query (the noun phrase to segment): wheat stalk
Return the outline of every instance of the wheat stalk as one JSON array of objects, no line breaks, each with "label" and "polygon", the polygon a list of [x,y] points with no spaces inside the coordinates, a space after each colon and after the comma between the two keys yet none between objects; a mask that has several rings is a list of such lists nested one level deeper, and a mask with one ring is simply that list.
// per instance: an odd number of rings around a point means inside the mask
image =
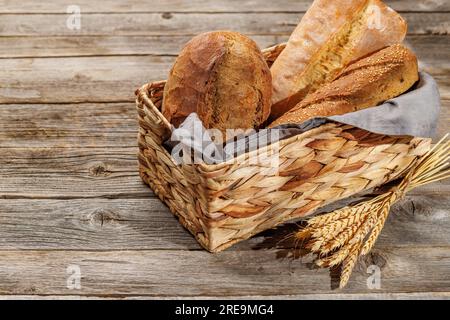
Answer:
[{"label": "wheat stalk", "polygon": [[428,153],[417,161],[400,184],[387,192],[367,201],[362,202],[353,206],[348,206],[320,216],[309,219],[306,227],[300,230],[294,234],[298,241],[304,241],[305,247],[317,256],[315,261],[318,266],[330,268],[341,265],[340,289],[346,286],[359,257],[368,254],[375,244],[387,220],[391,207],[409,191],[420,186],[445,179],[450,177],[449,161],[450,157],[450,141],[446,141],[448,134],[437,143]]}]

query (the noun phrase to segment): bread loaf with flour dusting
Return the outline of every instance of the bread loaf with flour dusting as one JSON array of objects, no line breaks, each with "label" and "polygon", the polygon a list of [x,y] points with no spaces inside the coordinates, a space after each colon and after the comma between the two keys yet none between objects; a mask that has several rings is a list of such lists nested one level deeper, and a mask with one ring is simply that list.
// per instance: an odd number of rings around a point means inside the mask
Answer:
[{"label": "bread loaf with flour dusting", "polygon": [[406,35],[407,29],[406,23],[400,15],[379,0],[315,0],[291,36],[286,47],[274,63],[271,69],[273,80],[273,102],[271,118],[273,120],[279,117],[297,104],[310,93],[315,91],[324,84],[333,80],[348,64],[376,51],[391,45],[401,43]]},{"label": "bread loaf with flour dusting", "polygon": [[218,129],[225,133],[227,129],[248,129],[260,127],[269,117],[271,104],[272,85],[270,69],[264,59],[261,51],[255,42],[242,34],[235,32],[219,31],[202,34],[195,37],[185,46],[174,64],[165,87],[162,110],[164,116],[177,128],[190,113],[197,112],[206,129]]}]

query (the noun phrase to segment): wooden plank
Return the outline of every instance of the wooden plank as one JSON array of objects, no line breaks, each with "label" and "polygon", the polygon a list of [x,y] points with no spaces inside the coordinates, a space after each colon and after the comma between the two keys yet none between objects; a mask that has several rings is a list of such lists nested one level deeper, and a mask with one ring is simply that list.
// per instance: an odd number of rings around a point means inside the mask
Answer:
[{"label": "wooden plank", "polygon": [[[134,103],[123,103],[89,104],[13,105],[0,105],[0,148],[37,148],[36,150],[30,149],[19,150],[10,152],[19,152],[16,158],[21,157],[31,158],[26,153],[46,153],[48,148],[100,148],[103,153],[106,148],[132,148],[137,147],[137,140],[136,135],[138,130],[137,115]],[[444,135],[449,131],[450,117],[450,100],[442,100],[442,106],[438,129],[438,138]],[[9,156],[6,150],[2,150],[0,161]],[[130,150],[127,155],[133,154],[136,150]],[[58,149],[49,155],[55,155]]]},{"label": "wooden plank", "polygon": [[[165,36],[89,36],[69,37],[65,36],[55,37],[0,37],[0,58],[35,57],[59,57],[90,56],[133,55],[177,56],[181,49],[191,38],[191,36]],[[287,41],[288,35],[277,36],[275,35],[256,35],[251,37],[259,44],[261,48],[266,48]],[[448,45],[447,42],[442,45]]]},{"label": "wooden plank", "polygon": [[[136,198],[153,196],[151,190],[142,183],[138,175],[137,148],[53,148],[1,148],[0,167],[0,198],[13,199],[21,198],[52,199],[93,198],[97,197],[114,198]],[[423,187],[419,193],[434,194],[448,194],[450,190],[450,181],[444,181]]]},{"label": "wooden plank", "polygon": [[[177,13],[169,14],[165,13],[113,14],[83,14],[81,20],[81,26],[80,30],[69,29],[66,25],[69,15],[59,14],[33,14],[29,15],[17,14],[4,14],[0,20],[0,36],[73,36],[88,35],[92,36],[111,35],[121,36],[126,35],[134,36],[169,35],[192,35],[207,31],[229,29],[252,35],[289,35],[302,18],[302,13],[292,13],[287,13]],[[403,13],[404,18],[408,21],[410,34],[449,34],[448,13]]]},{"label": "wooden plank", "polygon": [[[153,194],[140,181],[137,172],[136,122],[134,104],[83,104],[79,105],[4,105],[0,107],[0,176],[2,183],[0,190],[0,198],[59,198],[96,197],[145,197]],[[440,136],[447,132],[450,121],[450,101],[445,101],[440,122]],[[435,194],[449,191],[450,185],[447,181],[424,187],[423,191]]]},{"label": "wooden plank", "polygon": [[[114,198],[136,198],[153,196],[151,190],[142,183],[138,175],[137,148],[48,148],[0,148],[1,155],[0,160],[0,198],[13,199],[21,198],[52,199],[93,198],[97,197]],[[450,182],[448,180],[423,187],[419,193],[434,194],[448,194],[450,190]]]},{"label": "wooden plank", "polygon": [[[81,9],[83,13],[91,13],[95,12],[108,13],[156,12],[295,12],[307,10],[313,0],[280,0],[276,1],[260,0],[233,0],[221,1],[199,0],[184,1],[180,0],[152,1],[151,5],[145,0],[130,0],[125,3],[112,0],[105,0],[101,2],[97,2],[86,0],[77,0],[76,3]],[[12,0],[0,0],[0,13],[66,13],[66,7],[75,3],[69,0],[50,1],[52,0],[38,1],[29,0],[19,2]],[[450,4],[446,0],[430,1],[422,0],[413,2],[409,0],[387,0],[386,3],[396,10],[405,11],[450,11]]]},{"label": "wooden plank", "polygon": [[[42,38],[0,37],[0,57],[38,56],[91,56],[94,52],[96,57],[84,58],[46,59],[10,59],[2,61],[6,69],[0,70],[1,85],[0,90],[0,103],[13,103],[22,101],[27,103],[52,102],[109,101],[133,100],[133,90],[147,81],[166,78],[174,57],[190,36],[177,36],[175,37],[73,37]],[[420,59],[421,67],[435,76],[439,82],[443,97],[450,100],[450,67],[447,54],[450,50],[448,36],[408,36],[407,41],[408,46],[412,47]],[[288,36],[258,36],[254,38],[263,48],[286,40]],[[133,55],[130,57],[97,57],[103,55]],[[135,55],[152,55],[142,57]]]},{"label": "wooden plank", "polygon": [[137,147],[129,147],[79,148],[41,147],[39,148],[1,148],[0,167],[0,174],[14,176],[38,174],[65,174],[69,173],[86,175],[86,177],[109,176],[118,173],[132,173],[137,171]]},{"label": "wooden plank", "polygon": [[[86,104],[21,105],[0,105],[0,147],[44,148],[43,150],[36,150],[36,154],[49,152],[50,155],[56,156],[60,150],[46,150],[45,148],[71,148],[77,147],[88,148],[121,148],[132,148],[137,147],[137,140],[138,124],[135,103]],[[35,151],[31,150],[20,151],[19,156],[29,158],[26,153],[33,155]],[[2,152],[3,157],[9,157],[6,150]],[[135,149],[126,153],[126,155],[135,154]],[[105,149],[100,151],[105,152]]]},{"label": "wooden plank", "polygon": [[110,250],[177,249],[182,250],[201,249],[193,237],[187,232],[159,199],[149,197],[145,199],[118,199],[114,200],[104,199],[40,200],[0,200],[0,218],[1,222],[0,240],[0,250],[9,249],[104,250]]},{"label": "wooden plank", "polygon": [[19,198],[35,198],[39,199],[56,198],[62,199],[99,197],[114,198],[147,197],[154,195],[141,181],[138,174],[137,148],[72,149],[50,148],[18,149],[0,148],[2,167],[0,174],[0,198],[14,199]]},{"label": "wooden plank", "polygon": [[119,173],[111,174],[107,173],[107,176],[100,176],[92,177],[92,173],[79,174],[70,172],[57,174],[30,174],[18,177],[13,177],[1,175],[2,183],[0,190],[0,199],[18,199],[22,198],[39,199],[63,199],[84,198],[89,199],[95,197],[99,197],[115,199],[140,198],[153,197],[152,191],[145,185],[141,181],[138,176],[137,170],[133,173]]},{"label": "wooden plank", "polygon": [[[59,200],[0,199],[0,221],[2,221],[0,231],[0,250],[135,250],[203,250],[192,236],[187,232],[159,199],[147,197],[143,199],[103,199],[99,198]],[[376,247],[382,247],[391,245],[407,247],[445,246],[450,243],[450,212],[448,208],[450,193],[438,195],[409,195],[401,202],[395,205]],[[282,241],[286,235],[295,231],[296,225],[289,223],[274,230],[267,231],[251,239],[233,247],[228,251],[240,251],[270,249],[273,254],[289,255],[295,246],[294,241]],[[324,209],[326,211],[342,206],[351,200],[346,200]]]},{"label": "wooden plank", "polygon": [[152,57],[100,57],[48,59],[1,59],[2,68],[0,72],[0,103],[59,103],[66,102],[70,103],[77,102],[107,102],[134,101],[134,91],[142,85],[150,81],[165,78],[174,58],[166,57]]},{"label": "wooden plank", "polygon": [[450,36],[445,36],[427,35],[421,36],[407,35],[405,42],[406,46],[412,49],[416,54],[422,64],[430,66],[434,65],[438,66],[441,62],[445,63],[449,61],[447,52],[450,52]]},{"label": "wooden plank", "polygon": [[[123,101],[134,102],[134,91],[142,85],[149,82],[165,79],[174,61],[174,57],[137,56],[116,56],[110,57],[44,58],[4,59],[0,60],[2,67],[0,71],[0,104],[31,103],[69,103],[92,102],[118,102]],[[434,62],[425,60],[421,62],[422,69],[432,74],[438,82],[444,99],[450,99],[450,60]]]},{"label": "wooden plank", "polygon": [[[450,132],[450,100],[441,100],[442,103],[440,113],[438,127],[438,137],[442,137],[446,134]],[[439,87],[440,92],[441,96],[446,96],[445,88]]]},{"label": "wooden plank", "polygon": [[[281,294],[272,296],[259,295],[243,296],[194,296],[164,296],[164,300],[178,300],[182,299],[195,300],[344,300],[342,299],[351,300],[450,300],[450,292],[422,292],[418,293],[414,292],[404,293],[369,293],[349,294],[336,291],[336,292],[325,294],[307,294],[285,295]],[[105,296],[79,295],[0,295],[0,300],[96,300],[105,299]],[[129,295],[125,296],[107,296],[108,300],[147,300],[153,296],[137,295]]]},{"label": "wooden plank", "polygon": [[[172,56],[176,56],[182,48],[191,38],[191,36],[89,36],[69,37],[65,36],[55,37],[16,37],[0,37],[0,58],[41,57],[64,57],[87,56],[138,55]],[[434,62],[438,64],[436,61],[448,61],[447,52],[450,51],[450,41],[449,36],[423,35],[420,36],[410,35],[406,38],[407,45],[413,49],[422,60]],[[266,48],[288,40],[288,35],[256,35],[251,37],[258,43],[261,48]]]},{"label": "wooden plank", "polygon": [[[330,289],[330,277],[327,270],[310,270],[306,261],[292,261],[288,259],[277,259],[274,253],[263,251],[247,251],[243,252],[229,251],[216,255],[212,255],[202,251],[101,251],[10,251],[0,251],[0,294],[25,295],[59,295],[63,294],[74,295],[114,296],[145,295],[150,297],[199,296],[246,296],[259,295],[263,292],[265,296],[333,293]],[[369,276],[366,272],[369,265],[376,264],[381,268],[381,289],[376,291],[380,293],[439,292],[450,292],[450,247],[396,247],[392,246],[376,250],[358,266],[344,293],[374,293],[365,285]],[[71,274],[67,267],[76,265],[81,273],[80,290],[72,290],[67,288],[68,279]]]},{"label": "wooden plank", "polygon": [[[15,57],[36,55],[45,56],[85,56],[90,56],[94,51],[96,57],[55,59],[9,59],[1,61],[5,68],[0,71],[1,84],[0,91],[0,103],[13,103],[17,102],[36,103],[99,101],[110,102],[128,100],[132,102],[134,89],[148,81],[166,78],[174,57],[190,37],[186,36],[171,37],[77,37],[37,38],[5,37],[0,39],[0,56],[6,57],[11,54]],[[440,85],[443,98],[450,99],[450,67],[447,54],[450,50],[448,36],[409,36],[406,43],[414,49],[420,59],[421,68],[435,76]],[[287,36],[258,36],[254,38],[263,48],[286,40]],[[133,55],[130,57],[109,57],[110,55]],[[152,55],[142,57],[134,55]],[[108,56],[100,58],[101,54]]]}]

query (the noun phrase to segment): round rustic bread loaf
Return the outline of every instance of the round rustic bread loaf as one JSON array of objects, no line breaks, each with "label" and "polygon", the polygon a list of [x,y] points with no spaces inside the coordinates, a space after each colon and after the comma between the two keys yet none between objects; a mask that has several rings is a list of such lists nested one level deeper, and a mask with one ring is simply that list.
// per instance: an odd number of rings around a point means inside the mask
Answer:
[{"label": "round rustic bread loaf", "polygon": [[270,113],[272,88],[271,83],[271,74],[259,48],[254,41],[243,35],[235,32],[219,31],[201,34],[195,37],[185,46],[174,64],[165,87],[162,111],[167,120],[177,128],[190,113],[197,112],[205,127],[218,129],[225,133],[227,129],[245,129],[256,128],[266,121]]}]

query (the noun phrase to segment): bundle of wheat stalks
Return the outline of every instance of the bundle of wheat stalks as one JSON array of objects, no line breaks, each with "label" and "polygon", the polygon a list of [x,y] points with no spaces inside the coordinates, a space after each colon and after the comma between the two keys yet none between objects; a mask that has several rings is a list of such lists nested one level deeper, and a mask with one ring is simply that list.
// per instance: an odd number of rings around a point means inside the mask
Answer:
[{"label": "bundle of wheat stalks", "polygon": [[317,255],[315,262],[320,267],[332,268],[341,267],[340,288],[346,287],[353,269],[359,257],[367,254],[371,251],[383,228],[390,211],[391,206],[403,197],[406,193],[415,188],[450,177],[450,169],[449,165],[450,155],[450,140],[446,141],[448,134],[440,141],[423,157],[416,162],[401,183],[387,192],[372,199],[353,206],[348,206],[330,213],[312,218],[308,221],[306,226],[295,234],[296,239],[305,243],[305,248]]}]

